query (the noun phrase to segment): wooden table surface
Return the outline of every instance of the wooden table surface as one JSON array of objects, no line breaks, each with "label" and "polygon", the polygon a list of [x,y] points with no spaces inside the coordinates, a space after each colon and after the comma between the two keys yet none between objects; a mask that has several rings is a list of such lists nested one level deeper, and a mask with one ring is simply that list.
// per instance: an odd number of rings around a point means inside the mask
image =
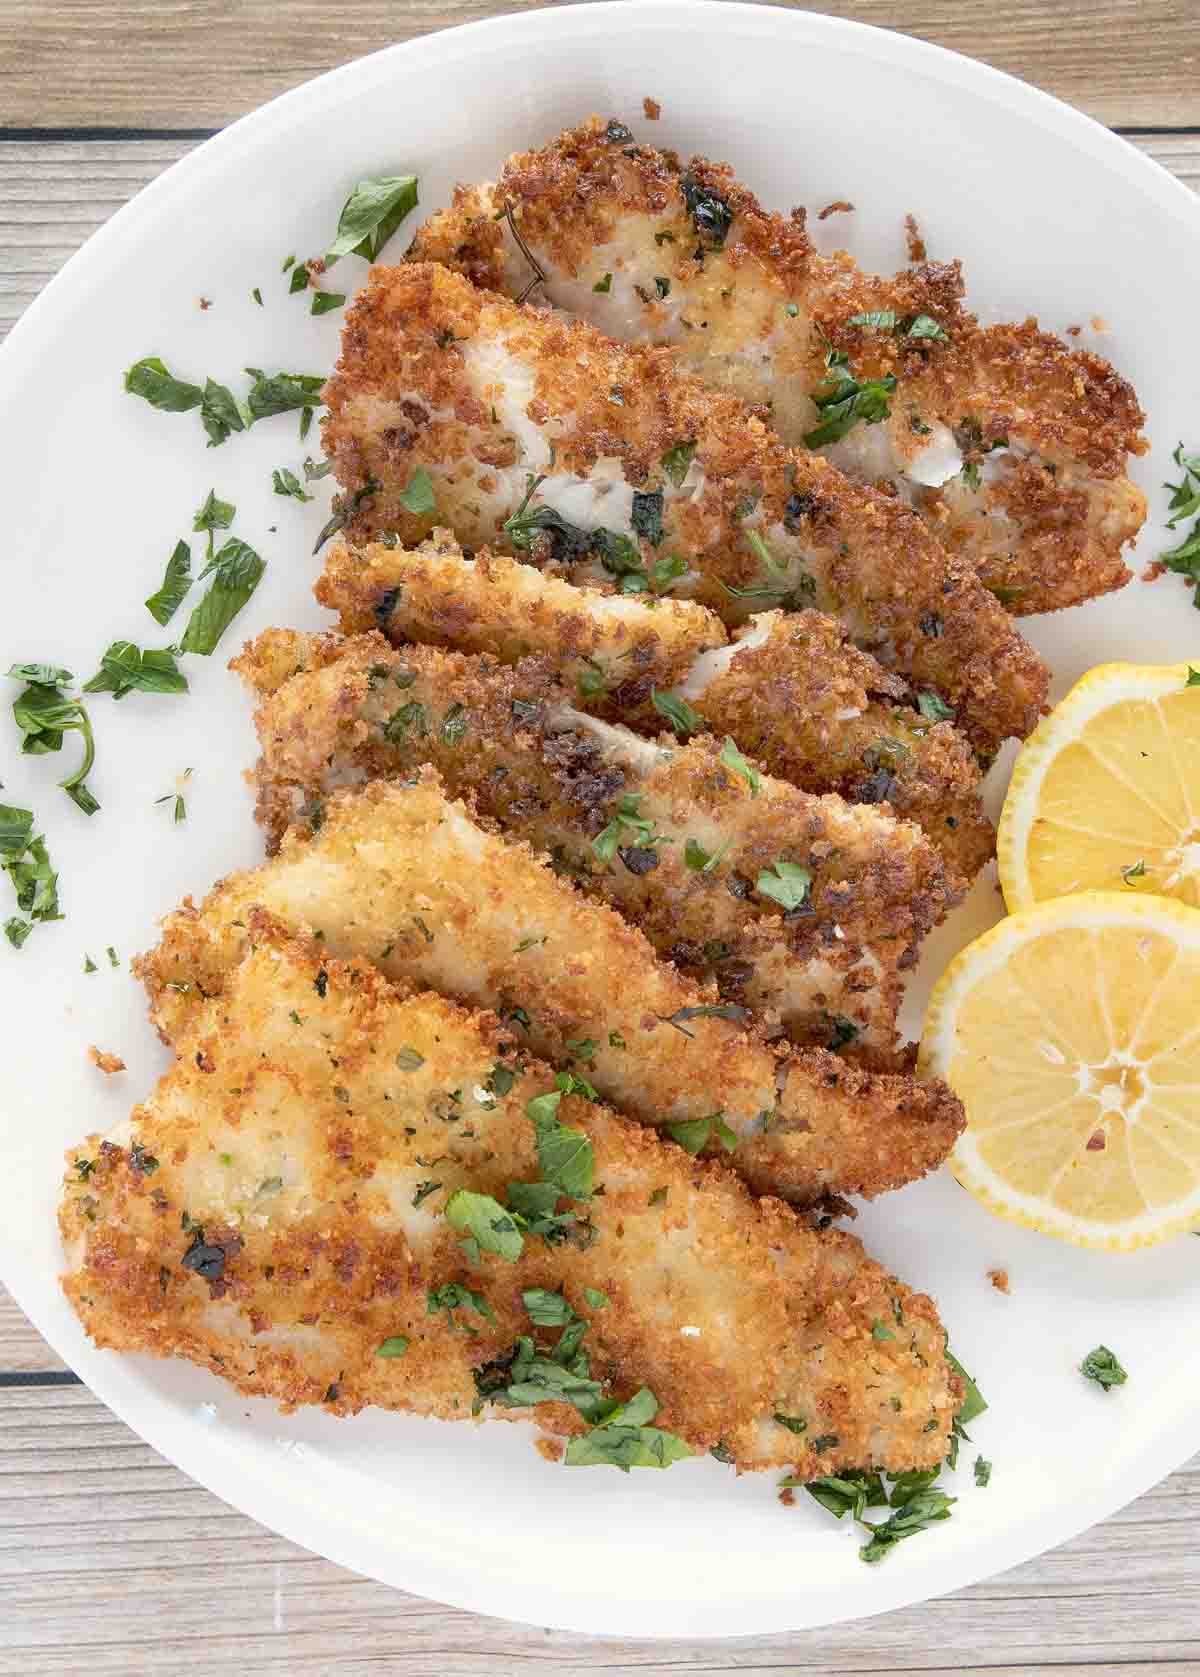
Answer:
[{"label": "wooden table surface", "polygon": [[[1101,1527],[1025,1566],[929,1605],[826,1631],[721,1643],[600,1641],[514,1626],[446,1609],[357,1578],[269,1533],[194,1485],[142,1443],[81,1386],[0,1290],[0,1677],[48,1673],[267,1673],[457,1677],[485,1672],[736,1673],[984,1672],[996,1677],[1037,1677],[1067,1669],[1094,1677],[1134,1677],[1165,1667],[1200,1674],[1200,1457]],[[215,128],[312,75],[394,41],[497,12],[530,9],[530,0],[170,0],[0,0],[0,333],[8,327],[72,251],[134,192]],[[857,0],[811,8],[906,31],[957,49],[1035,82],[1123,133],[1194,187],[1200,187],[1200,2],[1192,0]]]}]

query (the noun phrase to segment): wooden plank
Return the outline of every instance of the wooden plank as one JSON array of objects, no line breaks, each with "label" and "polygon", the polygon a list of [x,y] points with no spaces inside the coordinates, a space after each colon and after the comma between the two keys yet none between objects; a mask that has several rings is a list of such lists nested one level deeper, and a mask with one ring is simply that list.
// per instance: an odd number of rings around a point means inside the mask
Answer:
[{"label": "wooden plank", "polygon": [[[133,194],[198,142],[185,140],[33,142],[0,141],[0,337],[74,250]],[[1133,135],[1132,141],[1194,188],[1200,188],[1200,134],[1193,136]]]},{"label": "wooden plank", "polygon": [[29,1322],[2,1286],[0,1286],[0,1373],[62,1371],[66,1366]]},{"label": "wooden plank", "polygon": [[[387,45],[497,13],[538,9],[547,0],[407,0],[345,0],[334,8],[324,0],[174,0],[166,16],[158,0],[56,0],[53,5],[33,6],[26,0],[0,0],[0,108],[9,127],[128,126],[140,128],[216,127],[321,72]],[[894,28],[984,60],[1052,92],[1114,126],[1200,126],[1200,82],[1194,0],[1009,0],[1001,7],[988,0],[828,0],[809,9]]]},{"label": "wooden plank", "polygon": [[553,1673],[764,1674],[783,1668],[816,1676],[896,1671],[951,1674],[975,1670],[1045,1677],[1066,1667],[1096,1677],[1136,1677],[1173,1665],[1195,1671],[1200,1657],[1200,1591],[1196,1590],[1194,1530],[1200,1517],[1200,1458],[1113,1520],[1036,1562],[946,1599],[869,1622],[796,1636],[743,1639],[735,1643],[592,1640],[460,1614],[353,1576],[256,1527],[159,1459],[81,1387],[46,1391],[0,1391],[0,1677],[76,1672],[107,1673],[303,1674],[474,1677],[488,1671]]}]

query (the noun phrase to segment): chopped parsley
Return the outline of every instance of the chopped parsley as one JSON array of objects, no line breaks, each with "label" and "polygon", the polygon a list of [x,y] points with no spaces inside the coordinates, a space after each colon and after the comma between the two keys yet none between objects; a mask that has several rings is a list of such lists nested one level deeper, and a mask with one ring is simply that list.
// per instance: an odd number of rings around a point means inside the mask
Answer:
[{"label": "chopped parsley", "polygon": [[661,463],[668,479],[676,487],[680,487],[686,477],[696,451],[696,443],[693,439],[675,445],[661,456]]},{"label": "chopped parsley", "polygon": [[469,1309],[491,1323],[495,1323],[494,1313],[484,1297],[460,1283],[452,1282],[427,1290],[427,1315],[434,1316],[442,1311],[446,1312],[448,1325],[452,1328],[462,1327],[465,1332],[473,1333],[477,1331],[460,1323],[455,1314],[456,1311]]},{"label": "chopped parsley", "polygon": [[181,651],[208,656],[214,651],[225,631],[253,595],[265,570],[265,562],[250,546],[238,538],[230,537],[209,561],[197,581],[213,576],[208,591],[192,612],[180,646]]},{"label": "chopped parsley", "polygon": [[611,291],[612,281],[612,272],[606,272],[601,279],[594,284],[592,288],[593,292],[599,294],[606,294]]},{"label": "chopped parsley", "polygon": [[606,1292],[585,1285],[582,1290],[585,1301],[594,1311],[606,1308],[610,1302],[609,1296]]},{"label": "chopped parsley", "polygon": [[956,713],[953,708],[946,704],[935,691],[923,691],[919,693],[917,703],[920,714],[930,722],[953,721]]},{"label": "chopped parsley", "polygon": [[591,1142],[585,1134],[561,1123],[556,1115],[564,1091],[558,1090],[531,1099],[526,1106],[526,1115],[534,1125],[540,1172],[544,1182],[553,1185],[565,1196],[577,1199],[587,1199],[592,1193],[594,1169],[594,1151]]},{"label": "chopped parsley", "polygon": [[992,1470],[992,1464],[980,1455],[976,1459],[974,1465],[974,1479],[977,1486],[986,1487],[990,1482]]},{"label": "chopped parsley", "polygon": [[396,177],[365,178],[355,185],[342,208],[335,238],[324,258],[329,266],[345,254],[356,254],[371,262],[375,262],[389,240],[418,202],[418,183],[415,174]]},{"label": "chopped parsley", "polygon": [[893,1511],[886,1521],[873,1525],[870,1541],[859,1550],[860,1558],[868,1564],[875,1564],[884,1559],[897,1543],[927,1529],[932,1525],[949,1518],[951,1508],[957,1500],[936,1489],[926,1489],[917,1492]]},{"label": "chopped parsley", "polygon": [[95,749],[92,726],[86,709],[80,700],[62,690],[75,679],[70,670],[46,664],[26,663],[10,666],[7,678],[25,683],[24,690],[13,700],[13,718],[22,737],[21,752],[25,755],[42,755],[60,752],[66,732],[79,732],[84,752],[78,768],[58,784],[87,816],[96,813],[100,806],[86,785],[86,778],[94,763]]},{"label": "chopped parsley", "polygon": [[848,325],[873,329],[911,339],[949,342],[949,336],[941,325],[929,315],[922,313],[912,316],[898,316],[894,310],[881,310],[856,315],[849,318]]},{"label": "chopped parsley", "polygon": [[314,316],[320,316],[333,311],[343,306],[346,301],[346,295],[313,288],[310,304],[310,314]]},{"label": "chopped parsley", "polygon": [[732,844],[732,838],[726,840],[717,851],[710,853],[694,838],[686,839],[684,856],[686,866],[693,871],[705,873],[711,872],[718,864]]},{"label": "chopped parsley", "polygon": [[424,1056],[411,1046],[406,1046],[400,1049],[394,1058],[397,1069],[407,1072],[415,1071],[425,1064]]},{"label": "chopped parsley", "polygon": [[[179,792],[166,794],[154,800],[155,807],[173,801],[173,824],[182,824],[186,819],[186,802],[184,796]],[[192,770],[188,769],[184,773],[183,777],[185,781],[190,778]]]},{"label": "chopped parsley", "polygon": [[1125,884],[1130,885],[1136,880],[1145,877],[1147,871],[1144,859],[1140,859],[1135,863],[1122,868],[1121,875]]},{"label": "chopped parsley", "polygon": [[656,546],[661,542],[663,535],[663,511],[664,499],[662,491],[644,492],[634,491],[632,498],[631,522],[634,532]]},{"label": "chopped parsley", "polygon": [[404,490],[399,493],[398,499],[405,509],[415,516],[422,517],[432,516],[436,511],[436,501],[431,476],[425,467],[417,467],[412,474]]},{"label": "chopped parsley", "polygon": [[33,820],[32,811],[0,804],[0,867],[9,875],[16,897],[16,906],[26,918],[12,916],[4,924],[5,937],[14,948],[20,949],[36,924],[65,918],[60,911],[57,889],[58,876],[51,866],[44,838],[32,835]]},{"label": "chopped parsley", "polygon": [[760,871],[756,883],[756,891],[780,904],[790,914],[801,908],[808,896],[812,878],[811,871],[800,865],[780,860],[773,864],[772,868]]},{"label": "chopped parsley", "polygon": [[738,1136],[724,1121],[723,1111],[717,1111],[709,1116],[665,1125],[667,1132],[675,1142],[691,1155],[698,1155],[714,1136],[727,1153],[734,1153],[738,1145]]},{"label": "chopped parsley", "polygon": [[469,724],[469,717],[464,705],[456,701],[446,712],[440,727],[440,738],[449,746],[458,746],[466,735]]},{"label": "chopped parsley", "polygon": [[651,697],[654,708],[671,726],[681,738],[705,731],[706,725],[703,719],[682,697],[652,689]]},{"label": "chopped parsley", "polygon": [[444,1208],[447,1221],[464,1237],[461,1242],[470,1260],[477,1263],[480,1252],[494,1253],[507,1262],[515,1262],[523,1250],[523,1237],[512,1215],[491,1196],[460,1188],[451,1195]]},{"label": "chopped parsley", "polygon": [[731,1022],[742,1023],[750,1017],[750,1011],[746,1007],[736,1004],[704,1004],[702,1005],[681,1007],[670,1016],[661,1016],[664,1022],[669,1024],[686,1036],[691,1037],[695,1034],[686,1029],[686,1022],[699,1018],[720,1018]]},{"label": "chopped parsley", "polygon": [[389,1359],[399,1358],[405,1355],[410,1345],[409,1339],[403,1335],[396,1335],[386,1338],[378,1347],[376,1353],[378,1357]]},{"label": "chopped parsley", "polygon": [[611,1465],[626,1473],[635,1467],[664,1469],[692,1455],[690,1447],[677,1436],[649,1425],[657,1415],[658,1401],[644,1386],[624,1404],[615,1407],[604,1422],[582,1436],[569,1439],[564,1459],[567,1466]]},{"label": "chopped parsley", "polygon": [[757,797],[761,786],[761,777],[758,771],[740,752],[732,738],[726,736],[718,761],[745,781],[749,788],[752,797]]},{"label": "chopped parsley", "polygon": [[419,1207],[423,1201],[443,1186],[441,1182],[434,1180],[425,1180],[418,1183],[411,1202],[413,1208]]},{"label": "chopped parsley", "polygon": [[277,468],[272,471],[272,486],[275,494],[296,499],[301,502],[310,502],[314,497],[305,491],[295,473],[287,468]]},{"label": "chopped parsley", "polygon": [[[839,1474],[827,1476],[802,1484],[807,1493],[839,1521],[847,1514],[864,1524],[863,1515],[868,1508],[888,1505],[888,1496],[879,1473],[862,1470],[846,1470]],[[796,1483],[788,1479],[785,1484]]]},{"label": "chopped parsley", "polygon": [[829,1036],[826,1042],[826,1048],[835,1053],[856,1041],[860,1033],[858,1028],[852,1021],[841,1015],[829,1015]]},{"label": "chopped parsley", "polygon": [[112,642],[101,658],[99,671],[83,686],[83,692],[110,692],[117,701],[132,691],[159,693],[180,693],[188,690],[188,681],[176,665],[175,648],[142,651],[132,642],[120,640]]},{"label": "chopped parsley", "polygon": [[877,380],[858,381],[848,372],[848,358],[844,352],[830,349],[826,355],[826,382],[813,393],[813,400],[822,416],[818,426],[804,435],[805,446],[814,449],[840,440],[858,423],[874,424],[886,419],[890,413],[890,399],[897,386],[895,375],[888,374]]},{"label": "chopped parsley", "polygon": [[1194,586],[1193,604],[1200,610],[1200,454],[1186,455],[1181,442],[1174,451],[1172,457],[1182,474],[1180,483],[1166,485],[1172,492],[1168,507],[1167,527],[1173,530],[1184,519],[1194,518],[1195,522],[1180,544],[1158,556],[1159,561],[1167,570],[1186,577]]},{"label": "chopped parsley", "polygon": [[681,177],[680,186],[688,212],[701,242],[701,247],[720,248],[724,244],[734,218],[734,213],[724,198],[714,190],[703,185],[690,172]]},{"label": "chopped parsley", "polygon": [[640,794],[623,794],[609,822],[591,841],[591,847],[597,859],[606,864],[611,863],[621,845],[633,842],[638,849],[651,849],[657,844],[668,841],[654,831],[654,823],[639,814]]},{"label": "chopped parsley", "polygon": [[189,545],[181,539],[176,545],[166,564],[163,580],[158,590],[145,600],[144,604],[151,615],[160,626],[166,626],[191,587],[191,554]]},{"label": "chopped parsley", "polygon": [[1113,1352],[1104,1345],[1099,1345],[1084,1358],[1079,1370],[1085,1378],[1099,1385],[1106,1392],[1127,1382],[1128,1375]]}]

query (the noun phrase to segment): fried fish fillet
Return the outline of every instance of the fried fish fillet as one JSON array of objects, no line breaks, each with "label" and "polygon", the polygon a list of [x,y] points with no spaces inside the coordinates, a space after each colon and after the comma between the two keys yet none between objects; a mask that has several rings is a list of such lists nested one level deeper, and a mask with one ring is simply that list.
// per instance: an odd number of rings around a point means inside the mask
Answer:
[{"label": "fried fish fillet", "polygon": [[[669,346],[679,367],[752,403],[769,404],[772,423],[787,443],[809,442],[856,479],[891,485],[1016,613],[1048,611],[1121,587],[1130,577],[1121,552],[1145,521],[1145,498],[1126,475],[1129,456],[1144,453],[1143,414],[1129,384],[1103,359],[1038,330],[1036,321],[983,327],[964,307],[960,264],[924,263],[890,278],[862,273],[845,252],[822,257],[808,240],[803,212],[769,215],[727,166],[634,145],[625,125],[593,118],[542,148],[511,157],[497,185],[463,190],[418,232],[411,255],[456,266],[481,286],[515,296],[529,290],[532,257],[546,282],[532,293],[626,343]],[[856,410],[876,419],[844,428],[856,387],[868,387]]]},{"label": "fried fish fillet", "polygon": [[914,699],[899,678],[852,645],[834,619],[813,611],[759,613],[728,642],[723,631],[704,648],[690,631],[691,615],[704,610],[690,602],[608,594],[484,551],[467,560],[446,531],[411,551],[375,543],[358,548],[335,542],[314,590],[319,601],[337,612],[348,635],[379,627],[398,646],[413,641],[486,653],[510,663],[533,653],[550,659],[586,711],[641,727],[660,728],[665,713],[654,705],[655,692],[675,686],[695,714],[685,725],[730,735],[774,774],[814,793],[836,792],[853,803],[886,803],[900,818],[916,822],[940,849],[954,878],[968,883],[994,852],[994,831],[981,806],[979,766],[968,744],[929,693]]},{"label": "fried fish fillet", "polygon": [[[250,644],[233,664],[262,697],[255,721],[262,755],[256,773],[259,815],[274,851],[288,825],[318,823],[330,791],[435,765],[450,794],[469,799],[478,813],[552,858],[555,870],[641,928],[658,953],[697,980],[715,980],[722,999],[779,1021],[792,1042],[893,1052],[903,969],[914,962],[921,938],[956,900],[938,853],[919,830],[876,809],[809,794],[762,774],[753,798],[713,737],[686,744],[649,740],[572,708],[542,659],[506,667],[486,658],[415,645],[398,652],[378,632],[343,639],[272,629]],[[277,671],[298,671],[276,686]]]},{"label": "fried fish fillet", "polygon": [[412,783],[374,781],[361,791],[335,793],[325,804],[321,828],[311,839],[289,832],[277,858],[218,883],[197,910],[189,902],[166,919],[160,945],[134,963],[150,994],[152,1016],[168,1043],[177,1040],[202,999],[218,994],[246,947],[249,910],[260,905],[292,927],[309,926],[322,935],[332,955],[369,957],[389,976],[432,987],[469,1005],[491,1007],[520,1026],[532,1050],[559,1067],[581,1065],[600,1094],[643,1123],[659,1126],[708,1120],[715,1147],[717,1113],[736,1141],[733,1165],[756,1189],[810,1204],[831,1193],[878,1193],[920,1176],[943,1160],[964,1125],[961,1106],[945,1085],[898,1074],[871,1074],[822,1049],[796,1049],[786,1055],[744,1024],[745,1011],[659,961],[646,938],[612,910],[580,895],[524,844],[503,840],[446,797],[435,771],[427,765]]},{"label": "fried fish fillet", "polygon": [[[932,1467],[941,1460],[961,1393],[932,1301],[897,1282],[842,1232],[817,1233],[779,1200],[754,1200],[733,1174],[572,1093],[558,1098],[551,1071],[525,1055],[494,1015],[467,1012],[434,994],[399,994],[368,963],[333,960],[317,942],[291,941],[268,915],[252,913],[242,959],[226,974],[222,994],[192,1011],[177,1060],[118,1141],[94,1136],[70,1152],[59,1219],[68,1260],[63,1289],[98,1346],[192,1359],[249,1394],[351,1414],[369,1404],[446,1419],[531,1418],[548,1433],[583,1439],[567,1456],[653,1465],[716,1448],[740,1470],[794,1466],[807,1477],[847,1467]],[[681,1452],[657,1435],[590,1432],[589,1423],[642,1387],[657,1400],[656,1426],[687,1446]],[[559,1325],[584,1322],[582,1346],[554,1361],[547,1316]],[[564,1131],[574,1162],[570,1191],[555,1192],[554,1147]],[[515,1185],[550,1182],[540,1214]],[[464,1252],[462,1215],[482,1236],[474,1252]],[[531,1213],[523,1235],[505,1204]],[[506,1257],[486,1244],[503,1223]]]},{"label": "fried fish fillet", "polygon": [[590,327],[478,292],[463,277],[431,264],[374,270],[347,317],[338,369],[325,387],[324,445],[345,493],[341,511],[352,539],[390,530],[407,546],[429,533],[431,515],[410,510],[433,492],[437,521],[450,524],[463,544],[531,551],[566,565],[573,579],[622,577],[622,586],[670,585],[735,623],[770,604],[811,603],[842,618],[858,642],[956,708],[960,725],[982,751],[1031,729],[1046,697],[1047,671],[968,564],[943,550],[919,520],[894,498],[853,483],[827,461],[787,447],[737,400],[678,374],[668,351],[636,352],[608,341]]}]

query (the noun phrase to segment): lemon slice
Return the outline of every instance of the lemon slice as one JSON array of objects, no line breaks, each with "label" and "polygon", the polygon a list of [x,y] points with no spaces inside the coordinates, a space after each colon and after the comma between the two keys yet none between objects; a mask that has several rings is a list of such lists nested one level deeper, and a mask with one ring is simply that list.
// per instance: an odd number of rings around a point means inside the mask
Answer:
[{"label": "lemon slice", "polygon": [[1119,1251],[1156,1243],[1200,1222],[1200,912],[1167,898],[1093,891],[1056,899],[1006,919],[959,954],[939,981],[929,1002],[920,1054],[922,1072],[946,1079],[964,1103],[968,1124],[948,1163],[959,1182],[994,1213],[1076,1244]]},{"label": "lemon slice", "polygon": [[1016,761],[998,830],[997,849],[1001,885],[1008,908],[1013,912],[1057,896],[1088,889],[1145,891],[1171,896],[1200,907],[1200,675],[1189,685],[1190,666],[1144,666],[1114,663],[1097,667],[1084,676],[1026,741]]}]

